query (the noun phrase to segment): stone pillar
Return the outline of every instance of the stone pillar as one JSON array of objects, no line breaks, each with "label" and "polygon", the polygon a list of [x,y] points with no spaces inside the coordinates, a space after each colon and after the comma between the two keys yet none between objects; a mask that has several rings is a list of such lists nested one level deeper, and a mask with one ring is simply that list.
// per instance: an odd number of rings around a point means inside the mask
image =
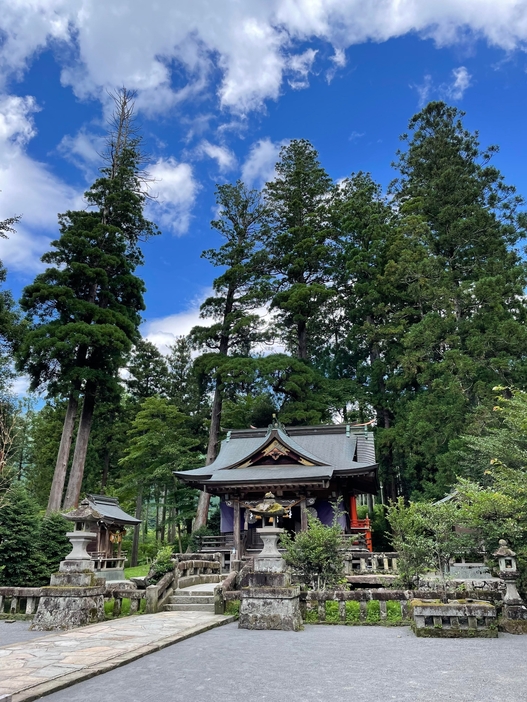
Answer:
[{"label": "stone pillar", "polygon": [[516,582],[519,575],[516,564],[516,553],[509,548],[505,539],[499,540],[499,548],[493,555],[498,558],[501,579],[505,582],[506,588],[506,592],[503,599],[504,606],[500,623],[500,628],[510,633],[517,634],[527,634],[527,609],[517,589]]}]

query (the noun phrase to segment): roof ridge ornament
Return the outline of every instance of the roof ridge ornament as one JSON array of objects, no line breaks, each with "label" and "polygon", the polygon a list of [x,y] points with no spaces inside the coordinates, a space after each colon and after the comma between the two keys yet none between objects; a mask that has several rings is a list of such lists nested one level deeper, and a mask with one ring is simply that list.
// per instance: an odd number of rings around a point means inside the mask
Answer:
[{"label": "roof ridge ornament", "polygon": [[268,426],[267,435],[271,434],[273,430],[274,431],[282,431],[288,436],[285,426],[278,420],[276,413],[272,413],[272,422]]}]

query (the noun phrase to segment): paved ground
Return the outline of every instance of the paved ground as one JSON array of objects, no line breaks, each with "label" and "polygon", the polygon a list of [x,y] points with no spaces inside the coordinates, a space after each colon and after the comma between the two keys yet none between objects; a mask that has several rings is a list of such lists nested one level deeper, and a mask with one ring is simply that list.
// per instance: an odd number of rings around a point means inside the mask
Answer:
[{"label": "paved ground", "polygon": [[447,640],[417,639],[408,628],[321,626],[308,626],[300,633],[238,630],[236,623],[207,632],[112,671],[45,698],[45,702],[191,702],[247,700],[254,702],[275,702],[280,699],[301,702],[344,702],[351,699],[366,702],[447,702],[525,702],[527,698],[527,636],[502,635],[494,640]]},{"label": "paved ground", "polygon": [[7,624],[5,620],[0,620],[0,647],[2,647],[13,643],[31,640],[49,633],[50,632],[36,632],[29,630],[29,621],[13,621]]},{"label": "paved ground", "polygon": [[[228,617],[201,612],[164,612],[159,614],[127,617],[66,632],[42,636],[18,643],[11,643],[0,647],[0,695],[12,694],[13,702],[29,702],[52,690],[60,689],[68,684],[100,674],[201,632],[232,620]],[[114,696],[106,689],[103,702]],[[127,702],[136,699],[134,692]]]}]

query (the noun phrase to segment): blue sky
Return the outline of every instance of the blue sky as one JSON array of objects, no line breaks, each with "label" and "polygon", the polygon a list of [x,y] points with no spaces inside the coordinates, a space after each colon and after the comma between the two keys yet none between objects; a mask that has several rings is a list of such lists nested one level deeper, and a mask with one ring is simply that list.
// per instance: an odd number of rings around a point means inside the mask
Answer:
[{"label": "blue sky", "polygon": [[527,153],[527,0],[292,0],[157,0],[152,5],[136,0],[0,0],[0,219],[17,214],[24,215],[17,234],[0,243],[0,257],[9,270],[8,281],[16,296],[41,268],[39,259],[56,233],[56,213],[82,205],[82,192],[95,177],[110,92],[121,85],[137,90],[137,106],[157,198],[149,213],[164,233],[144,246],[146,263],[141,271],[148,288],[143,332],[163,348],[197,322],[197,310],[216,273],[200,256],[202,249],[217,245],[219,238],[208,226],[214,212],[214,184],[242,178],[257,187],[271,177],[280,145],[292,138],[307,138],[315,145],[328,172],[335,180],[358,170],[367,170],[385,187],[394,175],[390,165],[409,118],[428,100],[442,98],[466,110],[466,127],[479,130],[483,144],[497,143],[501,149],[495,161],[511,184],[527,197],[526,157]]}]

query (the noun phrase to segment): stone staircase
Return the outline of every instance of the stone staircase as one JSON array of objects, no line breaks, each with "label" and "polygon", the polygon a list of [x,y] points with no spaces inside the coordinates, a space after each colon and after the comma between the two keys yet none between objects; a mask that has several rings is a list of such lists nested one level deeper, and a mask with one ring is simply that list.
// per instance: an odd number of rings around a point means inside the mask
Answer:
[{"label": "stone staircase", "polygon": [[214,612],[214,589],[219,582],[223,579],[221,576],[208,576],[212,581],[175,590],[173,595],[170,596],[163,609],[166,611],[191,611]]}]

